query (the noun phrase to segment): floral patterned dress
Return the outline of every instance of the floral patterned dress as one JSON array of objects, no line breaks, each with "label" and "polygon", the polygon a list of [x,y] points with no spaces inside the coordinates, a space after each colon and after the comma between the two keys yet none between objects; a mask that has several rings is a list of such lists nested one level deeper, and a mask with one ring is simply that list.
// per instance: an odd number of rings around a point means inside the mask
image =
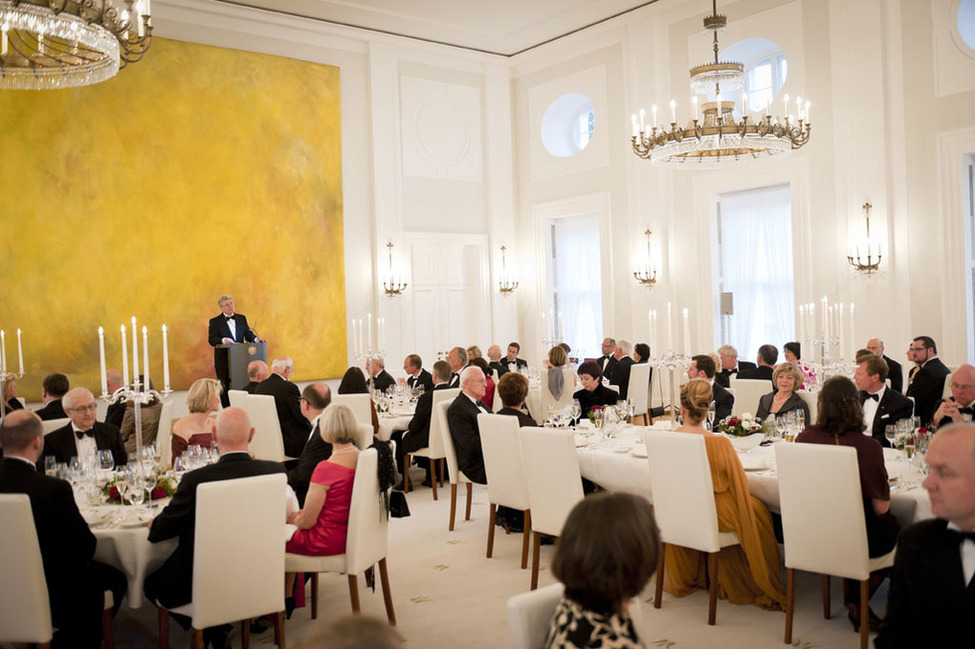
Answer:
[{"label": "floral patterned dress", "polygon": [[616,614],[606,615],[587,610],[575,601],[563,597],[559,602],[550,621],[548,634],[543,645],[544,649],[571,649],[575,648],[614,649],[641,649],[645,646],[638,638],[631,619]]}]

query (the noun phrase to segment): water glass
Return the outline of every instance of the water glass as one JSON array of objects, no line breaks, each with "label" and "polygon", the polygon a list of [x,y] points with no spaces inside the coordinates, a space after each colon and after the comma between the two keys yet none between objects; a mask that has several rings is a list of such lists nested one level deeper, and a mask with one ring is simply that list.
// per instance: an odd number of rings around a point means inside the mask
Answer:
[{"label": "water glass", "polygon": [[578,399],[573,399],[571,407],[572,417],[574,420],[578,420],[581,415],[581,407],[580,403]]},{"label": "water glass", "polygon": [[56,474],[56,458],[53,456],[45,456],[44,461],[45,473],[47,476],[54,477]]}]

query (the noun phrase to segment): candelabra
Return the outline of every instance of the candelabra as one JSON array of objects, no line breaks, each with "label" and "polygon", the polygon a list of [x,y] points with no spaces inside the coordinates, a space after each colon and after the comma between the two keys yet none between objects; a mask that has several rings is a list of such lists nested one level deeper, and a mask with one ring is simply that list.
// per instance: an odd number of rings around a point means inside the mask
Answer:
[{"label": "candelabra", "polygon": [[407,287],[408,283],[404,281],[402,277],[395,276],[393,267],[392,256],[392,250],[395,245],[391,242],[387,242],[389,274],[388,279],[383,282],[383,286],[385,293],[388,297],[395,297],[401,295]]},{"label": "candelabra", "polygon": [[168,387],[161,392],[151,389],[141,390],[141,384],[137,375],[131,386],[123,386],[110,395],[106,390],[99,396],[109,405],[120,402],[132,403],[134,407],[135,437],[136,449],[135,455],[136,459],[136,467],[140,480],[144,483],[146,477],[142,461],[143,455],[141,406],[150,404],[153,400],[166,401],[172,392]]},{"label": "candelabra", "polygon": [[675,422],[677,409],[676,407],[677,401],[674,396],[677,394],[676,387],[676,371],[685,372],[691,365],[691,358],[679,352],[667,351],[660,359],[652,358],[648,361],[658,372],[665,369],[668,370],[669,387],[669,403],[670,417],[672,424]]},{"label": "candelabra", "polygon": [[648,228],[644,233],[647,238],[647,252],[646,267],[637,270],[633,272],[634,277],[641,286],[651,289],[656,285],[656,270],[651,261],[651,237],[652,231]]},{"label": "candelabra", "polygon": [[501,246],[502,262],[502,266],[501,277],[498,283],[499,291],[503,296],[507,296],[511,294],[518,288],[519,284],[513,277],[508,275],[506,271],[506,246]]},{"label": "candelabra", "polygon": [[[864,240],[854,245],[847,257],[849,264],[858,271],[871,274],[878,269],[882,258],[882,253],[880,245],[873,241],[870,236],[870,222],[869,215],[872,205],[868,202],[863,205],[865,217],[865,232],[866,236]],[[861,244],[865,249],[866,254],[865,259],[861,257],[860,250]]]}]

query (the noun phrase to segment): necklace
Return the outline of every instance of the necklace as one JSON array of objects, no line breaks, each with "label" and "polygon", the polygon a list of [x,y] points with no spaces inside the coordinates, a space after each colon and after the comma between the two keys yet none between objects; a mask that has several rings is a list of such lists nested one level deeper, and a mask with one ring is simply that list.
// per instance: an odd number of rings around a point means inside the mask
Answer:
[{"label": "necklace", "polygon": [[332,455],[343,453],[349,453],[354,451],[358,452],[358,449],[354,446],[350,445],[349,447],[336,450],[333,449]]}]

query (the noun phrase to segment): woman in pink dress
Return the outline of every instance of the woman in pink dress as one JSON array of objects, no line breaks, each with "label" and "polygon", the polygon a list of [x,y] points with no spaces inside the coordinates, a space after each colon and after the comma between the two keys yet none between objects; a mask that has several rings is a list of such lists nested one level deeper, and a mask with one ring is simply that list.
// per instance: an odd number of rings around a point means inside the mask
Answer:
[{"label": "woman in pink dress", "polygon": [[179,419],[173,424],[171,442],[172,456],[174,463],[188,447],[194,445],[212,448],[215,442],[214,429],[216,412],[220,409],[220,397],[222,386],[216,379],[203,378],[195,381],[191,386],[187,394],[188,415]]}]

